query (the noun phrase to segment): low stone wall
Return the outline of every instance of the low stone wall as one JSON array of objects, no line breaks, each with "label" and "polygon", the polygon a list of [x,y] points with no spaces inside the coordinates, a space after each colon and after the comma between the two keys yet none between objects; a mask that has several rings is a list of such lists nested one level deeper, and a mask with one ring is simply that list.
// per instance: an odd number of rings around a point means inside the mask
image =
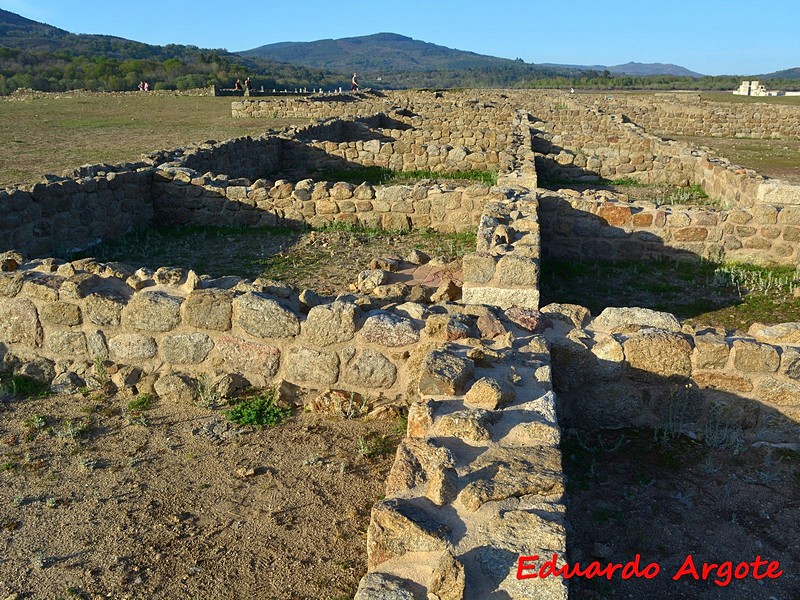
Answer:
[{"label": "low stone wall", "polygon": [[515,309],[505,312],[504,326],[509,330],[481,349],[454,343],[449,357],[435,352],[428,355],[422,365],[448,364],[448,371],[457,375],[473,368],[469,361],[475,358],[473,383],[449,383],[423,376],[418,384],[421,399],[412,404],[409,412],[407,437],[402,441],[387,481],[386,496],[373,507],[367,538],[369,572],[361,581],[355,600],[383,600],[387,598],[538,598],[558,600],[567,599],[567,581],[557,577],[533,580],[516,579],[520,556],[557,557],[565,563],[564,481],[561,467],[560,434],[551,387],[548,348],[542,336],[531,333],[533,312]]},{"label": "low stone wall", "polygon": [[655,99],[631,94],[598,95],[581,94],[579,98],[581,102],[600,107],[609,112],[622,113],[631,121],[656,134],[713,137],[735,137],[765,139],[800,139],[800,107],[763,102],[716,102],[704,100],[696,94],[655,93]]},{"label": "low stone wall", "polygon": [[468,303],[492,305],[507,308],[514,306],[537,309],[539,302],[539,281],[541,242],[537,203],[529,198],[529,190],[509,191],[513,201],[494,202],[486,206],[478,227],[476,252],[463,256],[463,300]]},{"label": "low stone wall", "polygon": [[656,206],[651,204],[610,201],[602,193],[563,191],[557,192],[539,192],[540,218],[542,223],[543,249],[546,256],[576,260],[641,260],[647,258],[671,258],[724,260],[766,265],[772,264],[795,265],[800,257],[800,206],[788,206],[760,204],[753,207],[724,210],[705,209],[700,207]]},{"label": "low stone wall", "polygon": [[32,256],[51,256],[86,247],[99,241],[123,235],[132,229],[147,227],[152,223],[153,211],[151,190],[153,175],[149,168],[135,171],[102,172],[93,176],[36,184],[32,186],[0,190],[0,250],[15,249]]},{"label": "low stone wall", "polygon": [[562,121],[533,122],[533,149],[538,153],[537,168],[542,179],[585,182],[595,181],[599,178],[614,179],[630,178],[645,184],[700,185],[711,197],[719,199],[730,205],[752,206],[760,202],[773,202],[800,204],[800,187],[777,181],[768,181],[754,172],[679,142],[665,141],[630,123],[623,123],[620,116],[587,110],[578,119],[570,112],[565,115],[557,112],[550,116]]},{"label": "low stone wall", "polygon": [[472,230],[479,220],[485,203],[505,197],[502,189],[479,184],[463,187],[450,188],[439,185],[421,185],[373,186],[367,183],[356,186],[345,182],[314,181],[309,178],[298,182],[258,180],[254,182],[215,179],[182,169],[161,168],[155,174],[154,210],[158,222],[178,225],[301,226],[305,224],[320,227],[341,223],[391,230],[430,228],[440,232],[458,232]]},{"label": "low stone wall", "polygon": [[[106,360],[105,369],[120,388],[139,386],[147,379],[159,394],[192,399],[204,377],[214,382],[235,374],[244,385],[265,386],[285,381],[312,389],[337,388],[394,400],[405,396],[413,378],[411,357],[422,347],[430,350],[444,342],[433,322],[425,328],[431,312],[420,305],[410,304],[392,311],[374,311],[354,297],[343,297],[335,302],[309,307],[301,304],[297,291],[273,282],[248,282],[239,278],[201,279],[191,271],[163,268],[153,273],[142,270],[134,272],[122,264],[100,264],[88,259],[70,263],[50,259],[28,262],[0,276],[0,362],[14,372],[53,382],[55,390],[74,392],[84,386],[93,387],[101,375],[96,366]],[[462,321],[458,334],[478,345],[481,335],[474,318]],[[447,314],[445,306],[435,311]]]},{"label": "low stone wall", "polygon": [[[711,445],[743,446],[756,441],[797,443],[800,427],[800,323],[786,323],[773,326],[753,325],[747,335],[728,336],[724,330],[683,328],[672,315],[636,308],[608,308],[593,320],[584,308],[579,321],[571,322],[556,314],[556,328],[545,332],[551,343],[555,386],[560,402],[560,415],[569,423],[582,427],[611,427],[644,426],[657,428],[667,435],[686,433]],[[548,316],[549,307],[542,310]]]}]

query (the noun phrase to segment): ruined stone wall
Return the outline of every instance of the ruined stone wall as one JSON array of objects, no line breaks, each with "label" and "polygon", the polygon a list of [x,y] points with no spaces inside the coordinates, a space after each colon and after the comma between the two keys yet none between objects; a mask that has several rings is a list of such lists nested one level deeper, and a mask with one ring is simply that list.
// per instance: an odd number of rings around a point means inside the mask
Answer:
[{"label": "ruined stone wall", "polygon": [[152,171],[145,170],[102,173],[98,175],[6,189],[0,193],[0,250],[16,249],[30,256],[49,256],[61,254],[90,245],[99,241],[123,235],[132,229],[150,226],[153,217],[152,196]]},{"label": "ruined stone wall", "polygon": [[367,183],[356,186],[345,182],[316,181],[307,179],[295,183],[285,180],[272,181],[261,179],[254,182],[216,179],[179,169],[161,168],[155,174],[154,210],[158,222],[176,225],[299,226],[307,224],[317,228],[339,223],[391,230],[407,230],[419,228],[430,228],[440,232],[456,232],[472,230],[479,220],[485,204],[506,197],[501,189],[479,184],[452,188],[439,185],[420,185],[373,186]]},{"label": "ruined stone wall", "polygon": [[539,192],[544,254],[549,256],[574,260],[593,260],[601,257],[607,260],[639,260],[653,258],[691,259],[696,257],[767,265],[773,264],[796,265],[800,256],[800,206],[759,204],[751,208],[720,210],[699,207],[661,206],[645,203],[632,204],[604,199],[593,192],[582,195],[576,192]]},{"label": "ruined stone wall", "polygon": [[[55,390],[74,390],[98,384],[97,362],[107,361],[105,368],[119,388],[154,386],[158,394],[192,399],[198,392],[198,382],[206,378],[214,382],[232,374],[243,380],[242,385],[263,386],[285,381],[312,389],[336,388],[361,392],[375,400],[379,396],[394,400],[405,397],[412,382],[410,356],[419,348],[440,346],[437,327],[425,328],[430,313],[420,305],[409,305],[391,312],[362,310],[355,298],[346,297],[333,303],[302,307],[297,290],[271,282],[248,282],[239,278],[201,279],[191,271],[162,268],[154,273],[144,270],[134,271],[121,264],[99,264],[90,259],[68,262],[49,259],[28,262],[0,276],[0,363],[12,371],[52,382]],[[474,325],[459,329],[466,338],[482,336]]]},{"label": "ruined stone wall", "polygon": [[771,326],[753,325],[747,335],[726,335],[725,330],[682,327],[672,315],[636,308],[608,308],[595,319],[571,324],[566,335],[550,335],[556,390],[560,398],[561,415],[577,426],[600,427],[646,426],[660,429],[670,436],[683,431],[712,445],[751,443],[755,441],[795,442],[800,431],[800,323],[788,323]]},{"label": "ruined stone wall", "polygon": [[512,195],[510,201],[490,203],[486,206],[478,226],[476,252],[463,256],[463,300],[468,303],[492,305],[507,308],[514,306],[537,309],[539,304],[539,281],[541,242],[537,203],[529,199],[529,193],[524,191]]},{"label": "ruined stone wall", "polygon": [[734,137],[764,139],[800,139],[800,107],[763,102],[717,102],[702,100],[698,94],[685,94],[663,93],[649,97],[633,94],[615,94],[607,95],[580,95],[580,102],[601,108],[608,112],[624,114],[626,118],[654,134],[714,137]]}]

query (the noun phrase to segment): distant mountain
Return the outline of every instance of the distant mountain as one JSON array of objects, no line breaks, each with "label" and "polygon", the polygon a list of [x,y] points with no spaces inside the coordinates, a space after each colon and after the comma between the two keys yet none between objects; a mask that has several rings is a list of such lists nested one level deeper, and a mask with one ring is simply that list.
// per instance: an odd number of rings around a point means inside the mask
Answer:
[{"label": "distant mountain", "polygon": [[673,64],[629,62],[625,64],[607,67],[605,68],[611,73],[645,77],[649,76],[666,75],[697,78],[703,77],[703,75],[692,71],[681,66]]},{"label": "distant mountain", "polygon": [[403,72],[497,68],[524,68],[529,71],[544,73],[548,76],[559,75],[574,76],[579,72],[594,71],[637,76],[666,75],[697,77],[701,75],[677,65],[656,63],[646,64],[632,62],[616,66],[590,65],[534,64],[458,50],[414,39],[394,33],[379,33],[374,35],[337,39],[329,39],[312,42],[286,42],[267,45],[237,53],[246,57],[260,57],[293,64],[339,71]]},{"label": "distant mountain", "polygon": [[800,79],[800,67],[792,68],[771,73],[758,76],[762,79],[792,79],[790,80]]},{"label": "distant mountain", "polygon": [[340,72],[364,71],[379,72],[403,72],[497,68],[517,66],[534,67],[543,71],[547,68],[524,63],[520,60],[504,59],[450,48],[392,33],[379,33],[366,36],[337,39],[329,39],[311,42],[286,42],[266,45],[237,53],[245,57],[257,57],[304,66],[327,69]]}]

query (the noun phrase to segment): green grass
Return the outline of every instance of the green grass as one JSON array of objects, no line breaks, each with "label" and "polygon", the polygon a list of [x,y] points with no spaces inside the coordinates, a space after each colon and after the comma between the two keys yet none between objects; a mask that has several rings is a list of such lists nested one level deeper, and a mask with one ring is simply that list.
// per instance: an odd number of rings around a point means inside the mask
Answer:
[{"label": "green grass", "polygon": [[128,403],[128,410],[132,412],[142,412],[148,410],[152,407],[154,399],[152,395],[146,393],[138,395]]},{"label": "green grass", "polygon": [[226,416],[231,422],[241,426],[253,425],[260,428],[276,426],[282,423],[291,416],[291,409],[278,407],[275,403],[276,397],[275,391],[270,389],[253,396],[243,398],[232,408],[226,411]]},{"label": "green grass", "polygon": [[25,398],[42,398],[52,394],[47,384],[26,376],[16,375],[11,377],[8,381],[0,382],[0,390],[6,390],[8,393]]},{"label": "green grass", "polygon": [[[706,101],[739,104],[752,104],[763,103],[779,105],[796,106],[800,106],[800,96],[769,96],[765,97],[745,96],[735,95],[730,92],[706,92],[701,94],[701,98]],[[772,89],[768,84],[767,86],[768,90]]]},{"label": "green grass", "polygon": [[732,329],[747,329],[753,322],[772,323],[795,321],[800,310],[800,299],[793,296],[794,288],[800,286],[800,273],[791,267],[766,267],[738,264],[720,264],[709,261],[687,261],[653,260],[646,262],[597,261],[586,262],[546,259],[542,263],[541,279],[542,305],[552,302],[566,302],[587,306],[595,316],[608,306],[639,306],[672,313],[694,324],[720,326]]},{"label": "green grass", "polygon": [[322,171],[317,177],[333,181],[342,181],[357,184],[364,182],[380,185],[412,184],[424,180],[455,180],[461,182],[471,182],[482,183],[489,186],[497,185],[497,173],[493,171],[473,170],[446,172],[435,172],[428,170],[397,171],[382,167],[371,166],[351,169],[333,169]]}]

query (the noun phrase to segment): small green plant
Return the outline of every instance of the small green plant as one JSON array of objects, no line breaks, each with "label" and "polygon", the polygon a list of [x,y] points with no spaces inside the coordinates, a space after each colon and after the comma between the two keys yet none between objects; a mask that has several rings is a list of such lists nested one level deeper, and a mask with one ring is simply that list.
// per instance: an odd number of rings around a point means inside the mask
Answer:
[{"label": "small green plant", "polygon": [[47,419],[41,415],[35,414],[23,421],[23,425],[28,429],[27,437],[28,441],[32,441],[40,432],[44,431],[47,426]]},{"label": "small green plant", "polygon": [[152,394],[144,393],[138,395],[128,403],[127,409],[133,413],[139,413],[151,409],[154,401]]},{"label": "small green plant", "polygon": [[95,374],[99,383],[103,385],[109,380],[108,372],[105,365],[105,361],[99,356],[95,356],[94,359]]},{"label": "small green plant", "polygon": [[362,416],[367,412],[369,405],[368,397],[362,395],[360,403],[357,399],[357,395],[352,391],[347,399],[338,399],[336,406],[336,412],[339,417],[349,420],[358,418]]},{"label": "small green plant", "polygon": [[40,569],[44,569],[47,565],[47,560],[44,553],[40,551],[37,551],[32,554],[31,559],[31,565],[35,568]]},{"label": "small green plant", "polygon": [[221,394],[219,390],[212,382],[208,376],[203,376],[198,382],[197,386],[198,396],[197,404],[203,408],[212,409],[217,407],[221,399]]},{"label": "small green plant", "polygon": [[88,457],[84,457],[79,459],[79,463],[83,468],[87,470],[91,473],[95,471],[99,466],[100,464],[98,460],[93,458]]},{"label": "small green plant", "polygon": [[11,394],[28,398],[38,398],[45,397],[51,393],[47,384],[26,376],[20,375],[14,375],[6,386]]},{"label": "small green plant", "polygon": [[368,459],[373,459],[387,454],[391,452],[393,447],[393,442],[388,436],[382,435],[373,435],[360,436],[357,441],[357,452]]},{"label": "small green plant", "polygon": [[68,419],[63,422],[61,427],[57,432],[60,437],[64,437],[76,441],[88,435],[92,428],[92,423],[90,419],[86,418],[77,418],[75,419]]},{"label": "small green plant", "polygon": [[276,394],[274,389],[264,391],[260,394],[242,399],[232,408],[225,412],[228,420],[238,425],[253,425],[261,428],[275,426],[283,422],[291,416],[291,409],[278,407],[275,403]]}]

